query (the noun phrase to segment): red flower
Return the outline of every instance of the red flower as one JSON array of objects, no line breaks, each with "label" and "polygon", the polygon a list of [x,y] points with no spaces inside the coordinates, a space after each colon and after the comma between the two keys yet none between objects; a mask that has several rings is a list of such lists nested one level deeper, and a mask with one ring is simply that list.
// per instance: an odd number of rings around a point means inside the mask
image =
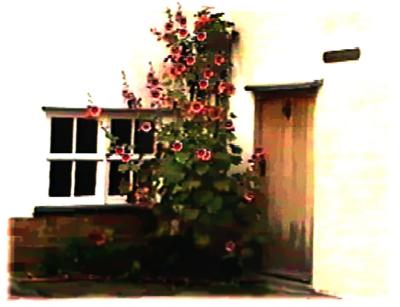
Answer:
[{"label": "red flower", "polygon": [[124,148],[120,146],[117,146],[114,150],[117,155],[123,155],[124,153]]},{"label": "red flower", "polygon": [[138,130],[141,131],[146,132],[146,133],[152,130],[152,123],[148,121],[146,121],[142,123],[141,124]]},{"label": "red flower", "polygon": [[182,46],[174,46],[172,47],[171,48],[171,54],[174,55],[180,55],[182,50]]},{"label": "red flower", "polygon": [[178,141],[175,141],[175,142],[171,144],[171,150],[175,152],[179,152],[183,149],[183,145],[182,142]]},{"label": "red flower", "polygon": [[186,65],[191,66],[195,64],[196,60],[196,58],[194,56],[190,55],[188,56],[187,56],[185,60],[186,64]]},{"label": "red flower", "polygon": [[183,28],[182,28],[178,30],[178,34],[181,39],[182,39],[187,37],[189,33],[187,29]]},{"label": "red flower", "polygon": [[128,88],[124,88],[122,91],[122,96],[125,98],[129,98],[130,95],[134,93],[131,93]]},{"label": "red flower", "polygon": [[200,149],[196,151],[196,157],[199,159],[203,161],[207,161],[211,160],[212,156],[212,154],[210,150],[206,149]]},{"label": "red flower", "polygon": [[183,63],[178,63],[175,67],[177,72],[179,75],[183,73],[183,71],[184,73],[186,69],[185,65],[181,64]]},{"label": "red flower", "polygon": [[208,115],[210,119],[214,121],[219,120],[222,118],[223,114],[223,109],[219,107],[210,107],[208,110]]},{"label": "red flower", "polygon": [[225,250],[229,253],[233,253],[235,251],[236,247],[236,245],[234,241],[229,241],[225,243]]},{"label": "red flower", "polygon": [[182,17],[183,17],[182,12],[183,11],[178,10],[175,15],[175,21],[179,22]]},{"label": "red flower", "polygon": [[91,117],[96,117],[100,116],[100,115],[102,111],[103,110],[99,107],[95,106],[88,106],[86,112],[86,116]]},{"label": "red flower", "polygon": [[186,17],[182,16],[179,21],[179,23],[182,27],[186,27],[187,25],[187,21]]},{"label": "red flower", "polygon": [[171,32],[173,28],[173,23],[171,22],[167,22],[164,27],[165,31],[167,32]]},{"label": "red flower", "polygon": [[225,63],[225,58],[220,54],[216,54],[214,57],[214,63],[218,66],[220,66]]},{"label": "red flower", "polygon": [[130,161],[131,157],[130,155],[125,153],[125,154],[122,155],[121,160],[123,163],[126,163]]},{"label": "red flower", "polygon": [[207,37],[207,33],[205,32],[200,32],[196,35],[196,39],[200,42],[201,42],[205,41]]},{"label": "red flower", "polygon": [[189,111],[191,113],[199,114],[204,109],[204,105],[201,102],[197,101],[193,101],[190,106]]},{"label": "red flower", "polygon": [[200,80],[198,84],[199,85],[199,89],[202,90],[208,89],[207,88],[209,84],[208,80]]},{"label": "red flower", "polygon": [[235,130],[233,122],[230,120],[229,120],[225,122],[224,128],[228,131],[233,131]]},{"label": "red flower", "polygon": [[153,90],[151,91],[151,95],[153,98],[157,98],[156,99],[160,97],[160,95],[161,95],[159,90]]},{"label": "red flower", "polygon": [[250,192],[246,192],[243,197],[244,199],[247,203],[251,203],[254,200],[255,196],[254,192],[248,191]]},{"label": "red flower", "polygon": [[101,246],[106,244],[107,242],[107,238],[106,234],[97,230],[93,230],[95,231],[90,232],[88,236],[89,240],[97,246]]},{"label": "red flower", "polygon": [[205,79],[209,79],[211,78],[215,75],[214,71],[210,70],[212,69],[206,68],[203,72],[203,76]]},{"label": "red flower", "polygon": [[227,82],[222,81],[218,86],[218,93],[220,94],[224,94],[230,96],[234,94],[235,90],[234,84]]}]

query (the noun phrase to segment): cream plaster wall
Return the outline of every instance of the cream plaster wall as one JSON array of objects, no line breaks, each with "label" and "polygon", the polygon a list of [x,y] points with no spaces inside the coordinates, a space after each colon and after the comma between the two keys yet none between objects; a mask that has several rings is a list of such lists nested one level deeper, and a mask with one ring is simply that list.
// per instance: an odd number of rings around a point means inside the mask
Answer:
[{"label": "cream plaster wall", "polygon": [[[387,257],[390,256],[390,272],[395,278],[396,253],[388,243],[389,238],[397,239],[395,230],[397,219],[391,220],[398,197],[397,186],[399,170],[397,138],[398,124],[397,116],[399,95],[395,85],[398,48],[393,43],[394,29],[399,26],[389,1],[336,1],[330,4],[312,0],[300,1],[197,1],[182,0],[183,9],[195,11],[203,4],[213,5],[218,11],[224,11],[236,24],[241,36],[240,44],[235,56],[235,82],[237,93],[232,100],[232,110],[240,116],[236,122],[238,138],[248,156],[251,152],[253,144],[254,103],[252,95],[243,89],[245,85],[301,82],[325,79],[317,100],[315,115],[315,183],[314,275],[313,285],[316,289],[340,296],[386,295],[388,290],[397,291],[395,284],[387,282]],[[4,112],[1,128],[3,144],[1,156],[3,207],[7,216],[29,216],[48,188],[42,185],[47,147],[45,114],[40,109],[42,105],[79,107],[86,106],[86,92],[91,92],[96,103],[101,106],[123,107],[120,97],[120,70],[125,69],[132,88],[141,96],[149,60],[158,65],[163,55],[163,48],[148,31],[151,26],[162,25],[165,6],[174,7],[175,1],[138,1],[14,1],[0,4],[0,23],[2,46],[0,53],[1,75],[1,101]],[[322,63],[322,53],[327,50],[357,47],[361,48],[361,61],[330,64]]]}]

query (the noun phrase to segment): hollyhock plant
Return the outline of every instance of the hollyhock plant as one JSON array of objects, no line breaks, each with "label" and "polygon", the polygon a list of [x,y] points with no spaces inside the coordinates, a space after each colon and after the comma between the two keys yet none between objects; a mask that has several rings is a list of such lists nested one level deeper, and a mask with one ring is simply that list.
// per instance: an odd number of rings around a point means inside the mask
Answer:
[{"label": "hollyhock plant", "polygon": [[[222,264],[227,272],[226,278],[238,275],[251,259],[244,259],[249,254],[258,253],[262,230],[262,206],[255,206],[257,189],[260,185],[256,171],[247,168],[247,161],[242,159],[242,148],[235,144],[235,129],[232,119],[237,116],[229,112],[229,100],[236,90],[231,81],[233,65],[231,61],[235,35],[233,23],[225,20],[222,13],[214,13],[207,6],[196,13],[194,32],[187,26],[188,22],[179,5],[176,14],[167,9],[167,21],[160,24],[162,31],[152,28],[152,32],[165,46],[165,55],[161,73],[155,72],[152,65],[147,76],[148,104],[158,108],[169,105],[174,112],[164,117],[163,109],[139,114],[141,123],[137,129],[141,132],[155,132],[148,135],[156,140],[154,156],[150,159],[145,159],[143,154],[131,162],[131,155],[121,151],[121,160],[126,163],[120,165],[120,171],[135,173],[139,181],[133,186],[123,190],[122,194],[129,196],[129,202],[138,207],[150,201],[152,206],[145,209],[151,209],[158,221],[153,236],[171,245],[171,252],[165,251],[166,255],[160,259],[160,267],[168,268],[172,272],[179,271],[186,276],[192,276],[188,269],[202,265],[198,262],[183,266],[180,259],[187,259],[183,255],[188,255],[189,262],[193,253],[201,251],[206,271],[210,261],[216,261],[209,267],[215,267]],[[115,139],[111,148],[117,152]],[[144,185],[149,186],[148,191],[140,190]],[[169,257],[176,252],[180,257]],[[179,227],[170,227],[179,221]],[[238,245],[243,252],[237,253]],[[157,243],[152,243],[157,249]]]}]

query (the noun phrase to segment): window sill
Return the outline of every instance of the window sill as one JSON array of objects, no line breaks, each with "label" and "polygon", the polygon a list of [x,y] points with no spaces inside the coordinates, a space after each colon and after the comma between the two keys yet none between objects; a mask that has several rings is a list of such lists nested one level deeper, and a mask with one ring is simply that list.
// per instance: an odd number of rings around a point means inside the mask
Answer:
[{"label": "window sill", "polygon": [[[102,108],[102,114],[129,114],[152,113],[160,113],[168,115],[169,114],[173,114],[175,110],[168,108],[162,108],[158,109],[146,108],[135,109],[121,108]],[[74,108],[60,107],[44,106],[43,105],[42,110],[46,112],[55,112],[72,113],[77,114],[84,113],[86,110],[86,108]]]}]

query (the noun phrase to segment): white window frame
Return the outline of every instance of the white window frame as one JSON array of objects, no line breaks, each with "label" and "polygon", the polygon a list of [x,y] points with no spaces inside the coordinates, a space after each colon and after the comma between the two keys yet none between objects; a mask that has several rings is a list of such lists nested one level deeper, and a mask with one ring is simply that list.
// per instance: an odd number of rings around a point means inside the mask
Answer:
[{"label": "white window frame", "polygon": [[[60,206],[83,205],[116,205],[127,204],[126,195],[108,195],[110,163],[112,161],[120,161],[121,157],[112,153],[109,157],[105,156],[110,145],[110,140],[106,138],[105,133],[101,128],[101,126],[107,127],[111,130],[111,119],[130,119],[132,124],[131,135],[132,144],[134,144],[135,125],[135,120],[139,118],[139,112],[128,113],[115,111],[111,112],[104,112],[97,118],[98,122],[97,139],[97,153],[74,153],[76,146],[77,118],[84,118],[84,109],[75,110],[61,109],[59,110],[52,110],[46,111],[47,128],[47,164],[45,180],[46,186],[45,196],[43,200],[43,205]],[[73,161],[72,165],[71,184],[71,195],[60,197],[49,196],[50,174],[50,161]],[[51,120],[53,117],[64,118],[73,118],[72,153],[50,153],[51,139]],[[85,196],[74,196],[75,176],[75,165],[77,160],[97,161],[95,195]],[[144,154],[143,159],[149,159],[154,158],[155,154]],[[133,153],[130,159],[135,160],[139,158],[139,154]],[[171,116],[163,115],[163,117],[166,121],[171,120]],[[133,175],[131,172],[130,177],[130,182],[133,182]],[[156,139],[153,145],[156,146]]]}]

